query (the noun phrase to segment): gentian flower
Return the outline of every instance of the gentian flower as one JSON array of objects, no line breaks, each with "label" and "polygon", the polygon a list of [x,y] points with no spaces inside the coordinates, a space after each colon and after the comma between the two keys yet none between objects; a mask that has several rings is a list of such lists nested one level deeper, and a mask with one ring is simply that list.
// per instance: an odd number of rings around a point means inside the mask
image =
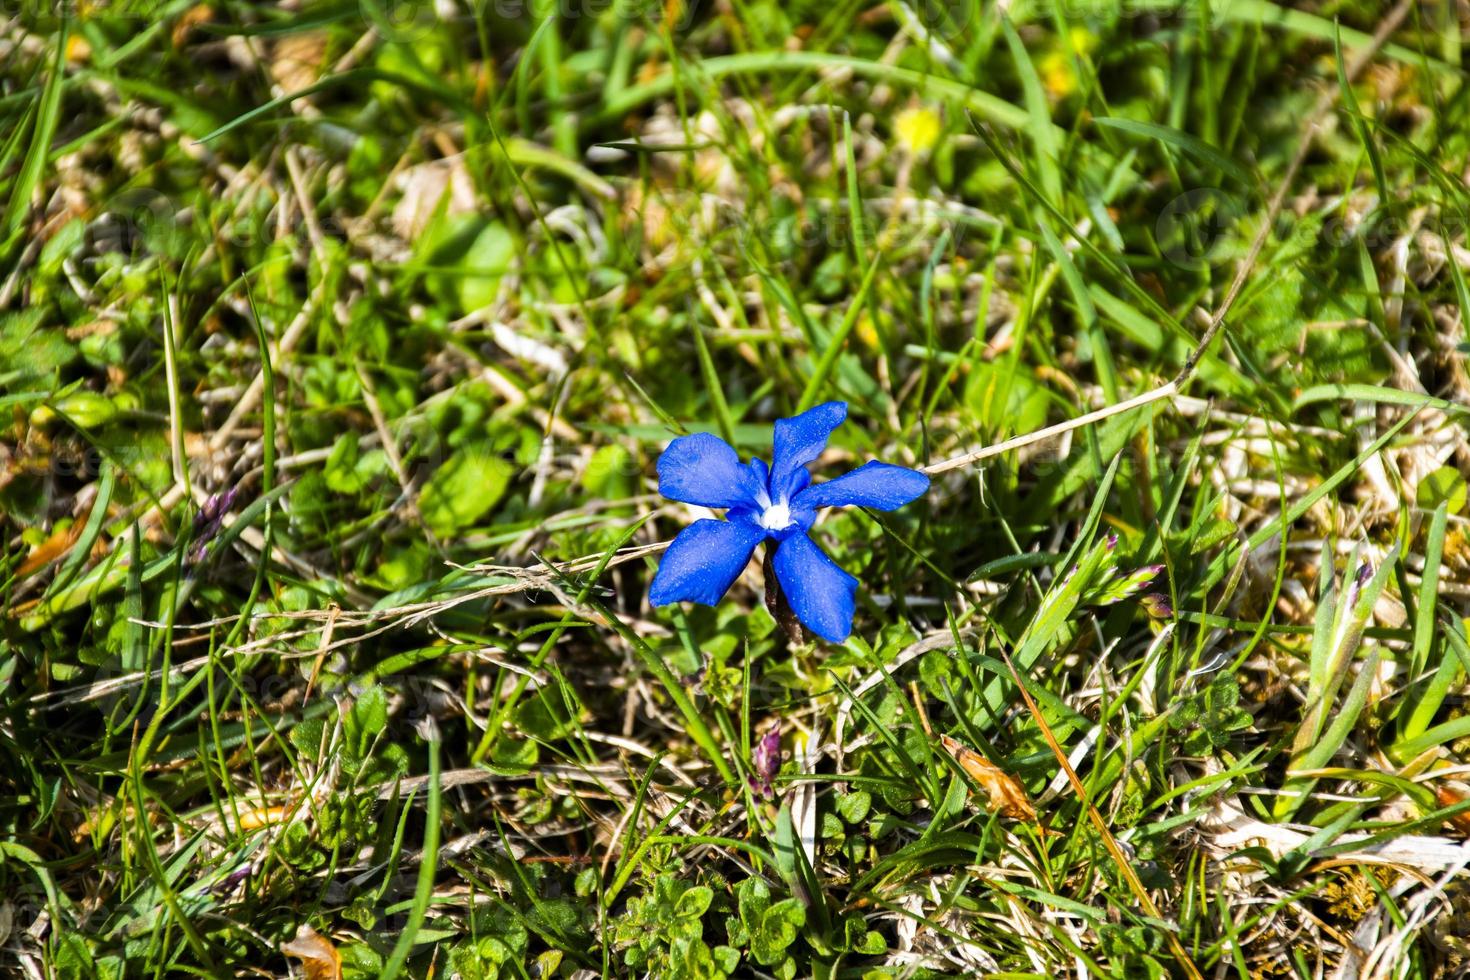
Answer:
[{"label": "gentian flower", "polygon": [[793,613],[810,631],[831,642],[843,642],[851,631],[857,580],[833,562],[807,535],[820,507],[858,505],[889,512],[924,494],[930,482],[925,473],[873,460],[834,480],[812,486],[807,466],[821,454],[832,431],[846,419],[847,404],[833,400],[775,424],[772,466],[757,458],[743,465],[734,449],[713,434],[699,433],[674,439],[658,459],[659,491],[669,499],[727,511],[725,520],[701,519],[683,530],[666,550],[650,590],[650,602],[656,607],[683,600],[714,606],[744,569],[756,545],[770,538],[776,549],[771,565]]}]

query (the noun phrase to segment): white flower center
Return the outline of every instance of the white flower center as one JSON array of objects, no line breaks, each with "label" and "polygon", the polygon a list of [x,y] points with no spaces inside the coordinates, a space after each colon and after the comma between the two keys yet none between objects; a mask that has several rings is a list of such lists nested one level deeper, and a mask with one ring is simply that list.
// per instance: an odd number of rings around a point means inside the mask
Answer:
[{"label": "white flower center", "polygon": [[778,502],[765,507],[758,519],[757,523],[763,528],[769,531],[780,531],[790,526],[793,522],[788,504],[784,502]]}]

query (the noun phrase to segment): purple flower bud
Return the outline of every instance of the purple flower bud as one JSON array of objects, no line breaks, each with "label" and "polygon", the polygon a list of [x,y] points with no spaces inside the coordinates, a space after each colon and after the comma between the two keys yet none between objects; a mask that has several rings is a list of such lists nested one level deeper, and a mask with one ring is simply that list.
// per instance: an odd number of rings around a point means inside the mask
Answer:
[{"label": "purple flower bud", "polygon": [[258,862],[251,862],[230,873],[206,890],[213,894],[226,894],[230,892],[243,881],[258,870],[259,866]]},{"label": "purple flower bud", "polygon": [[1118,541],[1118,537],[1116,533],[1109,533],[1109,534],[1106,540],[1106,546],[1109,551],[1114,550]]},{"label": "purple flower bud", "polygon": [[1169,597],[1161,593],[1150,593],[1141,597],[1140,602],[1148,614],[1154,619],[1168,619],[1173,617],[1174,613]]},{"label": "purple flower bud", "polygon": [[748,782],[752,791],[768,801],[774,797],[773,781],[780,768],[781,762],[780,735],[779,728],[773,727],[760,739],[752,752],[753,774]]},{"label": "purple flower bud", "polygon": [[1356,584],[1360,589],[1372,577],[1373,573],[1372,565],[1365,561],[1358,569],[1356,575]]},{"label": "purple flower bud", "polygon": [[222,493],[211,495],[194,517],[192,532],[193,544],[189,557],[191,562],[197,563],[203,560],[207,552],[207,545],[222,531],[224,518],[232,508],[239,493],[239,486]]}]

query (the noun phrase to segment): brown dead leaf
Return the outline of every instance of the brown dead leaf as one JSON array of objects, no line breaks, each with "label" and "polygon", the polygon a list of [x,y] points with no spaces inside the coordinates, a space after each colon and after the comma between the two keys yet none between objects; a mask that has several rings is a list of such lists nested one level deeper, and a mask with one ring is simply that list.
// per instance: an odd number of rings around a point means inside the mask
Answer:
[{"label": "brown dead leaf", "polygon": [[[1435,789],[1436,800],[1441,807],[1449,807],[1462,802],[1470,797],[1464,784],[1456,782],[1440,782]],[[1461,833],[1470,835],[1470,811],[1465,811],[1449,818],[1446,823]]]},{"label": "brown dead leaf", "polygon": [[252,809],[239,814],[239,830],[244,831],[252,831],[273,824],[281,822],[290,815],[291,808],[284,806],[273,806]]},{"label": "brown dead leaf", "polygon": [[37,571],[64,555],[76,541],[84,527],[84,520],[76,520],[65,529],[56,531],[30,553],[17,570],[17,577],[24,577]]},{"label": "brown dead leaf", "polygon": [[65,335],[69,340],[78,341],[93,336],[109,336],[117,332],[118,325],[115,320],[105,319],[94,319],[87,322],[66,328]]},{"label": "brown dead leaf", "polygon": [[174,26],[171,36],[172,45],[176,48],[183,47],[197,27],[212,22],[215,13],[209,4],[197,4],[179,17]]},{"label": "brown dead leaf", "polygon": [[406,241],[416,241],[443,205],[446,218],[474,212],[477,206],[473,181],[461,154],[439,160],[431,161],[410,167],[400,175],[397,182],[403,194],[392,212],[391,220],[395,232]]},{"label": "brown dead leaf", "polygon": [[948,735],[941,735],[940,739],[943,746],[954,758],[963,770],[977,782],[988,795],[990,809],[1010,819],[1036,821],[1037,815],[1019,781],[992,763],[978,752]]},{"label": "brown dead leaf", "polygon": [[324,31],[308,31],[286,36],[277,41],[270,51],[270,73],[285,94],[298,92],[315,84],[325,71],[329,35]]},{"label": "brown dead leaf", "polygon": [[282,953],[302,960],[307,980],[342,980],[341,956],[331,942],[313,929],[310,925],[304,923],[298,927],[295,938],[280,947]]}]

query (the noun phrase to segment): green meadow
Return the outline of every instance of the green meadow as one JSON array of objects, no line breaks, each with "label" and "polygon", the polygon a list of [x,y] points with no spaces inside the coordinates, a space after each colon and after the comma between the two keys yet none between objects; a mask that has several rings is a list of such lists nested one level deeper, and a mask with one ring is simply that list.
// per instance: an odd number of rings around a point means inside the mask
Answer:
[{"label": "green meadow", "polygon": [[1470,339],[1470,94],[1463,59],[1470,17],[1455,3],[1288,0],[4,0],[0,24],[0,975],[30,978],[689,978],[1431,978],[1470,972],[1470,635]]}]

